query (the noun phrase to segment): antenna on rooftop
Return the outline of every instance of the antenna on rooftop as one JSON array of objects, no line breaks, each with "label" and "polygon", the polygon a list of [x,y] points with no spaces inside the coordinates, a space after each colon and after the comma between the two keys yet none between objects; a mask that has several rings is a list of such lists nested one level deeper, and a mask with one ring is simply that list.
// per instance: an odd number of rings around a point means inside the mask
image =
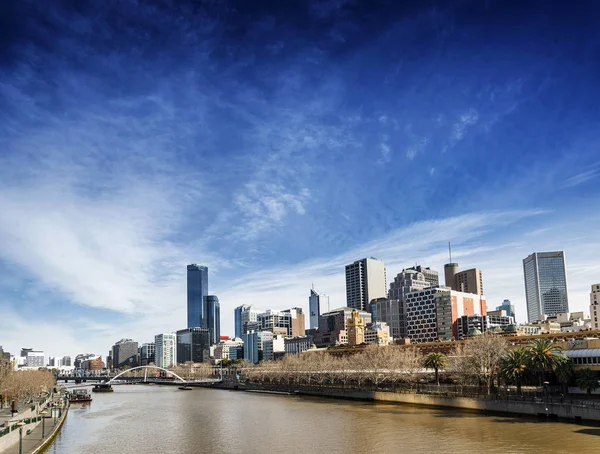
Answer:
[{"label": "antenna on rooftop", "polygon": [[451,250],[451,244],[452,243],[448,242],[449,254],[449,263],[452,263]]}]

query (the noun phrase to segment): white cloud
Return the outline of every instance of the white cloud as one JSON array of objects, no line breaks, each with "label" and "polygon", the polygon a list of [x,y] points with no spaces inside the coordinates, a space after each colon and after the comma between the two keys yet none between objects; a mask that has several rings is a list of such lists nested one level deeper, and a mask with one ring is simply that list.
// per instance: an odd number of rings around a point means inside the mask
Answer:
[{"label": "white cloud", "polygon": [[418,154],[424,151],[428,144],[429,144],[430,138],[428,137],[424,137],[420,139],[420,140],[409,147],[406,152],[406,156],[409,160],[413,160],[416,156]]},{"label": "white cloud", "polygon": [[600,168],[592,168],[592,169],[579,173],[568,178],[564,180],[564,187],[573,187],[581,184],[594,178],[600,178]]}]

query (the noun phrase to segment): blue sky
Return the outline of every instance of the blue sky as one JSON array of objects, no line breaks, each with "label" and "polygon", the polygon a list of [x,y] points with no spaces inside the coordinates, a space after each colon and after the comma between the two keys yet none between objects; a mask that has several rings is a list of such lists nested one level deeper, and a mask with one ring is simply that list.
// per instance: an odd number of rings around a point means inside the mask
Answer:
[{"label": "blue sky", "polygon": [[443,271],[449,240],[461,268],[481,267],[490,309],[509,297],[517,306],[518,319],[526,319],[521,260],[532,251],[566,250],[571,309],[586,310],[590,285],[600,281],[600,189],[600,40],[599,7],[593,2],[508,2],[504,1],[416,2],[366,2],[340,0],[320,2],[162,2],[8,2],[0,7],[0,343],[15,354],[20,347],[44,348],[51,356],[87,351],[103,354],[122,336],[149,343],[155,334],[185,327],[185,265],[194,262],[209,266],[210,291],[221,298],[222,333],[232,333],[232,308],[246,302],[265,308],[306,307],[310,286],[330,295],[334,306],[345,305],[343,265],[371,255],[386,261],[389,282],[404,267],[419,263]]}]

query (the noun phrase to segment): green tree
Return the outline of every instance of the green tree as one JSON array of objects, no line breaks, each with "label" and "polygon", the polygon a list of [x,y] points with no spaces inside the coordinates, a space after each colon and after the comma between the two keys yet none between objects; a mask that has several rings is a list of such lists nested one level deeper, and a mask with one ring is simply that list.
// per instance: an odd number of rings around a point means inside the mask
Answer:
[{"label": "green tree", "polygon": [[561,386],[563,394],[568,394],[568,385],[574,372],[573,369],[573,364],[571,360],[566,356],[562,355],[559,363],[555,369],[555,373],[557,380]]},{"label": "green tree", "polygon": [[547,339],[536,339],[527,346],[527,362],[531,370],[538,375],[539,380],[539,384],[541,387],[544,381],[545,381],[546,373],[554,370],[562,361],[562,356],[558,354],[562,351],[560,346]]},{"label": "green tree", "polygon": [[517,348],[509,351],[503,359],[501,363],[501,374],[506,379],[517,386],[517,392],[520,396],[521,392],[523,379],[527,369],[528,356],[526,350],[522,348]]},{"label": "green tree", "polygon": [[439,387],[439,369],[446,369],[448,366],[448,360],[446,354],[433,352],[428,354],[423,361],[423,367],[434,370],[436,383]]},{"label": "green tree", "polygon": [[586,390],[588,395],[591,395],[592,391],[593,391],[599,387],[597,374],[589,368],[581,369],[577,374],[576,382],[579,388]]}]

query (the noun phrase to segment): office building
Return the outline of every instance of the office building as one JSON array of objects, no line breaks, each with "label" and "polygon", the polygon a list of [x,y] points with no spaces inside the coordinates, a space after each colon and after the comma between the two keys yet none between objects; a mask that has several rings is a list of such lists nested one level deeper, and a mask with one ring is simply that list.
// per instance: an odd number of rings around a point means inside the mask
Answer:
[{"label": "office building", "polygon": [[113,368],[121,368],[125,366],[133,367],[137,366],[138,350],[138,343],[130,339],[122,339],[112,346],[112,352]]},{"label": "office building", "polygon": [[210,334],[210,341],[211,345],[215,345],[219,343],[220,339],[220,305],[218,297],[214,295],[207,295],[207,324]]},{"label": "office building", "polygon": [[503,310],[506,312],[506,315],[515,318],[515,310],[514,306],[509,299],[505,299],[502,304],[502,305],[496,307],[496,310],[500,311]]},{"label": "office building", "polygon": [[[326,347],[345,344],[348,344],[348,321],[352,316],[353,308],[343,307],[331,311],[320,316],[319,321],[319,326],[318,330],[314,331],[314,343],[319,347]],[[364,311],[357,311],[359,316],[363,319],[365,325],[372,323],[372,317],[371,313]]]},{"label": "office building", "polygon": [[60,357],[49,357],[48,366],[51,367],[56,368],[60,368],[62,365],[62,358]]},{"label": "office building", "polygon": [[70,356],[63,356],[62,361],[62,366],[72,367],[72,361]]},{"label": "office building", "polygon": [[215,360],[231,359],[237,359],[237,354],[235,358],[231,358],[230,352],[238,347],[243,347],[244,344],[242,338],[237,338],[233,339],[221,340],[215,348],[214,352],[214,356]]},{"label": "office building", "polygon": [[590,311],[591,329],[596,330],[600,330],[600,322],[598,318],[600,314],[600,284],[595,284],[591,286],[590,301]]},{"label": "office building", "polygon": [[25,349],[25,348],[21,350],[21,357],[25,358],[24,364],[28,367],[45,367],[46,365],[44,351],[38,351],[31,349]]},{"label": "office building", "polygon": [[241,338],[243,333],[242,320],[242,313],[246,310],[250,309],[252,306],[243,304],[239,306],[234,309],[234,332],[235,338]]},{"label": "office building", "polygon": [[305,320],[305,315],[301,308],[292,308],[282,311],[291,317],[290,325],[290,329],[288,331],[287,336],[304,336],[306,331]]},{"label": "office building", "polygon": [[371,343],[375,343],[381,345],[389,345],[391,340],[390,335],[390,331],[389,327],[386,323],[382,322],[378,322],[376,323],[372,323],[366,326],[364,332],[364,342],[368,344]]},{"label": "office building", "polygon": [[202,328],[208,328],[207,302],[208,290],[208,268],[205,266],[200,266],[196,264],[191,264],[187,266],[187,328],[193,328],[197,327]]},{"label": "office building", "polygon": [[368,310],[370,302],[375,299],[387,297],[387,293],[386,272],[384,262],[374,258],[366,258],[345,266],[346,280],[346,288],[347,306],[359,310]]},{"label": "office building", "polygon": [[[242,336],[244,347],[244,360],[254,364],[258,364],[262,359],[262,355],[263,351],[262,346],[262,341],[265,337],[263,332],[256,331],[252,331]],[[272,337],[272,333],[270,333]]]},{"label": "office building", "polygon": [[327,295],[321,294],[312,288],[310,292],[309,301],[310,329],[318,329],[318,320],[320,315],[329,311],[329,298]]},{"label": "office building", "polygon": [[99,355],[87,353],[85,354],[79,354],[75,357],[74,364],[75,369],[82,369],[85,371],[101,371],[103,368],[102,357]]},{"label": "office building", "polygon": [[258,309],[254,308],[251,306],[244,306],[244,309],[240,312],[241,328],[242,336],[247,333],[251,330],[259,330],[258,321],[258,316],[265,311]]},{"label": "office building", "polygon": [[406,338],[406,326],[404,312],[404,305],[402,301],[397,299],[388,299],[382,298],[375,301],[375,308],[371,311],[374,314],[373,321],[385,323],[389,328],[391,337],[398,339]]},{"label": "office building", "polygon": [[174,333],[167,333],[155,335],[155,346],[154,361],[156,366],[164,368],[168,368],[177,363],[177,335]]},{"label": "office building", "polygon": [[533,322],[543,319],[543,315],[553,315],[563,312],[569,312],[565,253],[561,251],[534,253],[525,258],[523,262],[528,321]]},{"label": "office building", "polygon": [[145,366],[151,363],[155,363],[155,343],[143,343],[140,349],[140,365]]},{"label": "office building", "polygon": [[206,362],[210,361],[210,333],[208,328],[189,328],[177,331],[177,344],[176,349],[177,359],[177,363],[182,364],[188,362]]},{"label": "office building", "polygon": [[284,349],[286,354],[294,354],[298,355],[305,351],[309,350],[312,346],[313,342],[312,336],[301,336],[295,337],[284,338]]},{"label": "office building", "polygon": [[444,266],[445,276],[445,285],[453,290],[465,293],[470,293],[479,295],[483,295],[483,282],[481,270],[474,268],[462,271],[459,271],[457,263],[449,263]]}]

